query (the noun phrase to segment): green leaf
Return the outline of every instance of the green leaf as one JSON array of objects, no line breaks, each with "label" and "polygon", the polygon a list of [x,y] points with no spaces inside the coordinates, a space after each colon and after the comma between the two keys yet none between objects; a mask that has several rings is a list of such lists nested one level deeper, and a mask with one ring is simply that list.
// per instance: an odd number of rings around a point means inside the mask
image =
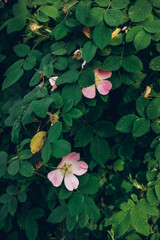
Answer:
[{"label": "green leaf", "polygon": [[44,163],[47,163],[49,160],[51,156],[51,147],[50,142],[47,138],[47,140],[45,140],[45,142],[42,148],[41,153],[42,159]]},{"label": "green leaf", "polygon": [[84,45],[82,49],[82,54],[83,60],[87,61],[85,62],[90,62],[92,60],[95,55],[97,50],[97,46],[91,41],[87,41]]},{"label": "green leaf", "polygon": [[151,33],[155,33],[159,32],[160,26],[160,20],[155,20],[153,21],[149,22],[151,21],[149,21],[145,23],[144,24],[144,28],[147,32]]},{"label": "green leaf", "polygon": [[113,228],[115,233],[115,237],[119,238],[125,234],[129,228],[131,223],[130,222],[130,214],[126,212],[126,215],[121,220],[119,223],[114,225]]},{"label": "green leaf", "polygon": [[111,39],[111,29],[106,26],[103,21],[95,27],[93,34],[93,39],[95,43],[101,50],[109,44]]},{"label": "green leaf", "polygon": [[51,35],[54,35],[56,41],[61,39],[65,37],[67,34],[69,30],[68,26],[67,28],[66,26],[63,22],[56,25],[56,26],[51,33]]},{"label": "green leaf", "polygon": [[87,224],[89,219],[87,214],[84,208],[80,213],[79,216],[78,223],[81,228],[84,228]]},{"label": "green leaf", "polygon": [[48,64],[43,66],[43,71],[46,77],[49,78],[53,76],[53,64],[51,63]]},{"label": "green leaf", "polygon": [[138,113],[141,117],[145,117],[146,115],[146,109],[149,103],[150,103],[149,99],[141,96],[141,97],[138,98],[136,102],[136,109]]},{"label": "green leaf", "polygon": [[113,168],[115,172],[119,171],[123,171],[124,169],[124,165],[125,163],[123,159],[119,159],[115,161],[113,165]]},{"label": "green leaf", "polygon": [[134,45],[137,51],[139,51],[139,50],[147,48],[150,44],[151,40],[151,35],[147,33],[143,30],[141,30],[141,31],[137,33],[134,39]]},{"label": "green leaf", "polygon": [[6,76],[11,72],[17,68],[20,69],[22,66],[25,60],[23,59],[21,59],[17,61],[13,64],[5,71],[4,76]]},{"label": "green leaf", "polygon": [[27,177],[31,177],[34,173],[34,169],[31,163],[26,161],[22,161],[21,163],[20,161],[20,171],[18,172],[20,172],[22,176]]},{"label": "green leaf", "polygon": [[19,160],[23,160],[31,158],[33,154],[31,153],[30,149],[24,149],[20,151],[19,154]]},{"label": "green leaf", "polygon": [[67,187],[62,186],[61,190],[60,188],[59,197],[61,199],[65,199],[69,198],[72,194],[74,192],[70,191],[69,191],[65,188]]},{"label": "green leaf", "polygon": [[155,188],[155,192],[158,198],[159,201],[160,199],[160,185],[156,185]]},{"label": "green leaf", "polygon": [[27,214],[30,218],[37,219],[42,218],[40,217],[44,216],[45,213],[43,209],[39,207],[34,207],[36,208],[31,208],[27,213]]},{"label": "green leaf", "polygon": [[28,240],[35,240],[37,236],[38,232],[38,225],[36,221],[34,219],[27,217],[25,223],[25,230]]},{"label": "green leaf", "polygon": [[53,6],[43,6],[45,7],[41,7],[40,10],[41,12],[54,19],[55,20],[58,16],[59,12],[58,12],[57,8],[56,8]]},{"label": "green leaf", "polygon": [[59,207],[55,208],[49,216],[47,220],[47,222],[53,223],[53,224],[62,222],[66,216],[68,212],[68,209],[66,207],[62,206],[57,206]]},{"label": "green leaf", "polygon": [[8,213],[8,204],[5,204],[1,207],[0,212],[0,220],[1,222],[7,217]]},{"label": "green leaf", "polygon": [[81,111],[77,108],[72,108],[68,113],[67,111],[68,116],[69,116],[74,119],[78,119],[79,118],[83,115]]},{"label": "green leaf", "polygon": [[11,175],[12,176],[13,175],[17,174],[17,173],[19,170],[19,160],[13,160],[9,165],[7,169],[7,170],[10,176]]},{"label": "green leaf", "polygon": [[76,193],[73,193],[69,200],[68,205],[69,212],[71,216],[75,216],[79,214],[81,211],[83,207],[84,202],[84,198],[83,194],[79,192],[74,192]]},{"label": "green leaf", "polygon": [[111,0],[95,0],[95,4],[96,2],[99,6],[103,7],[107,7],[109,5],[110,1]]},{"label": "green leaf", "polygon": [[16,32],[21,30],[25,27],[26,23],[26,18],[21,16],[20,17],[16,17],[12,18],[10,22],[8,23],[7,30],[7,34],[9,34],[13,32]]},{"label": "green leaf", "polygon": [[105,9],[96,7],[92,8],[89,10],[89,13],[85,23],[86,26],[91,27],[98,25],[103,19],[103,15],[105,11]]},{"label": "green leaf", "polygon": [[63,119],[63,120],[67,125],[72,127],[73,122],[72,119],[68,114],[69,113],[62,113],[62,115],[61,115]]},{"label": "green leaf", "polygon": [[159,143],[155,150],[155,156],[156,160],[160,161],[160,145]]},{"label": "green leaf", "polygon": [[110,153],[110,149],[107,141],[104,139],[100,137],[96,136],[92,141],[90,147],[90,151],[93,158],[99,165],[104,166],[104,165],[107,161],[109,157]]},{"label": "green leaf", "polygon": [[80,86],[83,87],[87,87],[92,85],[95,84],[95,76],[93,70],[89,68],[87,68],[87,69],[83,71],[80,73],[80,77],[78,81]]},{"label": "green leaf", "polygon": [[155,7],[160,8],[160,0],[151,0],[152,3]]},{"label": "green leaf", "polygon": [[56,123],[52,125],[49,129],[48,134],[48,139],[50,142],[54,142],[55,141],[60,137],[62,130],[62,123],[60,122],[56,122]]},{"label": "green leaf", "polygon": [[130,6],[128,14],[129,14],[129,18],[130,18],[132,22],[140,22],[145,20],[151,12],[152,10],[152,5],[150,1],[151,0],[137,0],[135,3]]},{"label": "green leaf", "polygon": [[132,73],[139,72],[143,69],[143,65],[141,61],[137,56],[133,55],[127,57],[123,57],[122,60],[122,67],[127,71]]},{"label": "green leaf", "polygon": [[129,0],[112,0],[111,7],[114,9],[122,9],[128,6],[130,2]]},{"label": "green leaf", "polygon": [[18,187],[14,185],[9,185],[11,186],[7,187],[6,192],[12,195],[14,195],[18,193],[19,191]]},{"label": "green leaf", "polygon": [[151,101],[147,107],[147,112],[146,110],[148,118],[152,120],[157,119],[160,117],[160,98],[155,98],[155,99]]},{"label": "green leaf", "polygon": [[133,207],[130,213],[131,221],[131,223],[135,230],[139,233],[145,236],[148,236],[150,233],[150,227],[148,223],[147,222],[147,216],[144,211],[140,207],[136,206],[134,207]]},{"label": "green leaf", "polygon": [[28,56],[28,54],[30,51],[30,47],[28,45],[24,44],[17,44],[19,45],[15,45],[13,48],[13,49],[17,56],[21,57],[25,57],[27,54]]},{"label": "green leaf", "polygon": [[62,91],[62,96],[64,100],[64,101],[70,99],[74,101],[74,105],[75,105],[81,100],[82,96],[82,92],[80,87],[79,84],[69,84],[65,86]]},{"label": "green leaf", "polygon": [[0,196],[0,203],[3,204],[8,203],[12,198],[12,196],[8,193],[6,193]]},{"label": "green leaf", "polygon": [[63,55],[67,53],[67,50],[65,42],[63,42],[59,41],[61,42],[56,42],[51,45],[51,48],[52,54],[57,55]]},{"label": "green leaf", "polygon": [[78,219],[77,215],[75,218],[75,216],[71,216],[68,212],[66,219],[66,227],[69,232],[71,232],[75,227],[77,223]]},{"label": "green leaf", "polygon": [[64,70],[68,65],[67,59],[63,57],[57,57],[55,63],[54,64],[54,68],[58,70]]},{"label": "green leaf", "polygon": [[100,213],[95,203],[92,199],[93,198],[91,198],[87,196],[85,196],[84,203],[84,208],[89,218],[90,219],[94,221],[92,222],[96,222],[98,221],[100,217]]},{"label": "green leaf", "polygon": [[155,195],[154,191],[152,189],[148,189],[147,194],[147,200],[149,204],[149,205],[153,206],[157,206],[158,202],[158,200]]},{"label": "green leaf", "polygon": [[132,42],[134,39],[136,35],[137,34],[142,30],[142,26],[136,26],[134,27],[133,27],[130,29],[129,30],[127,33],[126,38],[126,42]]},{"label": "green leaf", "polygon": [[31,108],[34,113],[39,117],[44,118],[47,114],[48,109],[50,105],[53,101],[54,100],[50,97],[45,98],[40,100],[33,101],[31,104]]},{"label": "green leaf", "polygon": [[75,147],[82,147],[86,146],[90,143],[94,136],[93,133],[92,128],[89,126],[85,126],[85,125],[83,126],[76,132],[74,140],[75,142]]},{"label": "green leaf", "polygon": [[160,71],[160,56],[158,56],[154,58],[150,61],[149,66],[149,68],[153,70],[154,71]]},{"label": "green leaf", "polygon": [[75,14],[77,19],[80,23],[85,25],[86,20],[88,16],[91,5],[91,2],[89,1],[85,2],[87,1],[83,1],[79,2],[79,3],[76,8],[76,12]]},{"label": "green leaf", "polygon": [[27,194],[24,192],[19,192],[18,195],[18,201],[22,203],[24,203],[25,202],[27,198]]},{"label": "green leaf", "polygon": [[79,72],[77,70],[71,69],[73,70],[70,70],[64,73],[59,77],[58,78],[56,81],[57,84],[72,83],[76,82],[79,77]]},{"label": "green leaf", "polygon": [[94,176],[90,176],[89,179],[86,184],[80,187],[80,191],[86,194],[94,194],[98,191],[99,185],[99,178],[98,178]]},{"label": "green leaf", "polygon": [[138,119],[138,117],[132,114],[127,114],[129,115],[124,116],[117,122],[116,129],[117,130],[124,133],[131,133],[133,128],[133,124],[136,119]]},{"label": "green leaf", "polygon": [[11,140],[13,143],[17,143],[19,139],[19,135],[21,128],[21,120],[20,119],[16,119],[16,120],[13,125],[11,135]]},{"label": "green leaf", "polygon": [[101,122],[96,122],[93,126],[94,132],[101,137],[112,137],[116,135],[116,129],[113,123],[108,121],[99,121]]},{"label": "green leaf", "polygon": [[71,145],[68,141],[61,139],[59,140],[58,140],[53,143],[52,142],[51,148],[52,146],[52,155],[57,158],[60,158],[67,155],[71,152]]},{"label": "green leaf", "polygon": [[2,90],[4,90],[9,87],[13,85],[15,83],[20,79],[24,72],[24,70],[20,68],[17,68],[13,70],[8,73],[6,78],[4,80],[2,86]]},{"label": "green leaf", "polygon": [[14,216],[15,213],[17,209],[18,203],[16,198],[14,197],[12,197],[8,203],[8,212],[12,215],[10,216]]},{"label": "green leaf", "polygon": [[23,65],[24,70],[28,70],[27,71],[32,69],[32,67],[33,69],[36,64],[36,58],[34,56],[30,55],[26,58],[26,59]]},{"label": "green leaf", "polygon": [[121,11],[122,10],[110,9],[104,13],[104,19],[107,24],[107,25],[112,26],[118,26],[122,24],[122,21],[123,15]]},{"label": "green leaf", "polygon": [[32,87],[38,84],[40,81],[41,80],[39,72],[36,72],[31,79],[29,83],[29,86]]},{"label": "green leaf", "polygon": [[147,133],[149,131],[150,125],[150,121],[147,119],[143,118],[139,118],[135,120],[133,124],[133,129],[132,133],[133,137],[140,137]]},{"label": "green leaf", "polygon": [[121,66],[121,58],[120,56],[116,56],[112,55],[113,56],[109,56],[106,58],[105,59],[103,63],[102,69],[106,71],[117,71]]}]

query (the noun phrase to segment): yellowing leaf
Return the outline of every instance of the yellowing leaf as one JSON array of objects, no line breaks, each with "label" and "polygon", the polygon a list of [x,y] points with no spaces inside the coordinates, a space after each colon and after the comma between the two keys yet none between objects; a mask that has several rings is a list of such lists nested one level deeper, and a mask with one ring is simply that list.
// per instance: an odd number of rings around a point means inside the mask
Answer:
[{"label": "yellowing leaf", "polygon": [[112,31],[112,40],[115,36],[119,35],[118,34],[121,30],[121,28],[117,28],[113,33]]},{"label": "yellowing leaf", "polygon": [[90,38],[90,28],[88,27],[84,27],[82,30],[84,34],[85,34],[87,38]]},{"label": "yellowing leaf", "polygon": [[41,131],[39,132],[33,136],[32,140],[31,138],[30,149],[31,147],[31,152],[34,154],[41,150],[43,146],[45,139],[46,132],[45,131]]},{"label": "yellowing leaf", "polygon": [[151,95],[149,95],[151,91],[151,87],[150,86],[146,86],[146,89],[143,95],[146,99],[147,98]]}]

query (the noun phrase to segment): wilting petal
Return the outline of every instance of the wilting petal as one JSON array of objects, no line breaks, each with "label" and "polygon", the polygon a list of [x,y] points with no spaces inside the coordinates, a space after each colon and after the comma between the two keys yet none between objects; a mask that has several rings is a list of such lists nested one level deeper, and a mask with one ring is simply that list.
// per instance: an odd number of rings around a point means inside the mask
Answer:
[{"label": "wilting petal", "polygon": [[56,82],[56,79],[59,77],[57,76],[53,77],[52,76],[49,80],[51,86],[54,86]]},{"label": "wilting petal", "polygon": [[80,162],[76,162],[72,164],[72,170],[73,174],[80,176],[86,173],[88,169],[88,165],[84,162],[82,161],[78,161]]},{"label": "wilting petal", "polygon": [[96,95],[95,85],[93,85],[82,89],[82,91],[83,95],[87,98],[90,98],[91,99],[95,97]]},{"label": "wilting petal", "polygon": [[66,174],[64,179],[64,183],[66,187],[69,191],[73,191],[73,190],[78,188],[79,182],[79,180],[72,174]]},{"label": "wilting petal", "polygon": [[61,171],[62,170],[57,169],[56,170],[52,170],[54,171],[49,172],[47,176],[48,178],[52,183],[55,187],[56,187],[60,186],[63,180],[64,175],[63,174]]},{"label": "wilting petal", "polygon": [[112,85],[110,81],[106,80],[102,80],[102,82],[97,86],[97,90],[98,90],[100,94],[104,95],[108,94],[110,90],[112,87]]},{"label": "wilting petal", "polygon": [[59,168],[63,166],[65,161],[66,162],[73,164],[72,163],[77,161],[80,160],[80,154],[75,152],[73,152],[69,154],[68,155],[63,157],[61,162],[59,164],[57,168]]},{"label": "wilting petal", "polygon": [[95,75],[96,75],[103,80],[106,79],[110,78],[112,74],[112,72],[110,71],[106,71],[102,70],[99,68],[94,70]]}]

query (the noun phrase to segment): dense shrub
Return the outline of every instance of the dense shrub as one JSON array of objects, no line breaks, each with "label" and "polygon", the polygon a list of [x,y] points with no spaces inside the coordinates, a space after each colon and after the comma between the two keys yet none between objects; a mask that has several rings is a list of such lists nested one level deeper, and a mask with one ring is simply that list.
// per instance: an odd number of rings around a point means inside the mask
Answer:
[{"label": "dense shrub", "polygon": [[1,72],[0,129],[0,238],[8,240],[34,240],[38,239],[85,240],[91,239],[122,240],[160,239],[159,227],[160,181],[159,165],[160,157],[160,42],[160,0],[39,0],[9,0],[0,2],[0,52]]}]

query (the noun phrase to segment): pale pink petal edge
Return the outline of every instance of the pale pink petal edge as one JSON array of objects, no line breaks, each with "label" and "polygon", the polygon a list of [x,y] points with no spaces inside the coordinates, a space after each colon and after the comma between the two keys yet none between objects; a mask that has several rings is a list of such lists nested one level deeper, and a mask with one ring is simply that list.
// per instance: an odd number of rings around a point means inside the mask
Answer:
[{"label": "pale pink petal edge", "polygon": [[80,162],[76,162],[72,164],[72,170],[73,174],[78,175],[76,176],[80,176],[84,174],[88,171],[88,165],[83,161],[78,161]]},{"label": "pale pink petal edge", "polygon": [[52,183],[55,187],[59,187],[61,184],[63,180],[64,175],[62,174],[61,170],[57,169],[55,170],[54,170],[48,173],[47,177]]},{"label": "pale pink petal edge", "polygon": [[96,95],[95,85],[90,86],[85,88],[82,88],[82,92],[85,97],[91,99],[95,97]]},{"label": "pale pink petal edge", "polygon": [[79,182],[80,181],[76,178],[78,177],[76,177],[72,174],[67,174],[64,179],[64,183],[66,187],[69,191],[73,191],[73,190],[78,188]]},{"label": "pale pink petal edge", "polygon": [[111,89],[112,87],[112,83],[110,81],[106,80],[102,80],[102,81],[97,87],[98,92],[103,95],[107,95]]}]

